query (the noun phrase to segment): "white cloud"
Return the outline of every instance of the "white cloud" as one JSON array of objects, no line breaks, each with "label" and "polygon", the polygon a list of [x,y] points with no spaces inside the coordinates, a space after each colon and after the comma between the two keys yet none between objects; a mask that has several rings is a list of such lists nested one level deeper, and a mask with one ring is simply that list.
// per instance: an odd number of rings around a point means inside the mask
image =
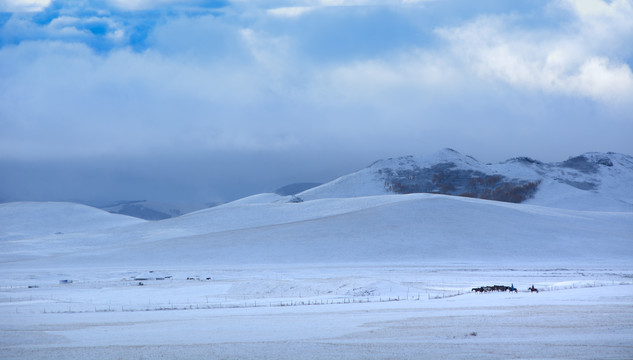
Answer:
[{"label": "white cloud", "polygon": [[630,40],[633,36],[633,0],[614,0],[607,2],[600,0],[562,0],[559,3],[561,7],[576,15],[577,19],[575,30],[578,37],[582,37],[582,40],[595,49],[617,53],[629,52],[633,51],[633,44]]},{"label": "white cloud", "polygon": [[435,0],[304,0],[302,1],[294,1],[292,6],[273,7],[266,11],[268,14],[280,17],[298,17],[302,15],[313,11],[320,8],[333,7],[373,6],[391,6],[391,7],[403,5],[410,6],[421,4],[426,2],[437,1]]},{"label": "white cloud", "polygon": [[314,2],[324,6],[382,6],[407,5],[417,4],[425,2],[436,1],[434,0],[317,0],[312,2]]},{"label": "white cloud", "polygon": [[427,99],[444,96],[454,96],[455,89],[464,78],[462,74],[450,62],[434,53],[411,51],[413,52],[400,54],[391,58],[361,61],[347,64],[336,65],[316,70],[311,90],[311,96],[320,102],[334,104],[338,106],[353,104],[370,108],[382,107],[386,108],[403,106],[413,108],[426,103]]},{"label": "white cloud", "polygon": [[273,114],[285,111],[277,108],[269,93],[269,75],[248,63],[183,61],[179,56],[164,55],[151,49],[140,54],[125,48],[100,55],[81,44],[67,44],[60,42],[24,42],[18,46],[0,48],[0,68],[5,70],[0,87],[0,116],[3,130],[0,136],[0,158],[34,159],[49,158],[68,158],[113,155],[147,156],[154,152],[240,151],[279,150],[297,146],[299,142],[293,134],[299,131],[299,124],[292,125],[291,119],[281,116],[272,127],[267,121]]},{"label": "white cloud", "polygon": [[49,6],[52,0],[4,0],[0,2],[0,11],[15,12],[36,12],[44,10],[45,8]]},{"label": "white cloud", "polygon": [[569,78],[569,87],[580,93],[608,101],[623,102],[631,102],[633,98],[633,74],[628,66],[623,64],[613,64],[606,58],[591,58],[584,62],[576,74]]},{"label": "white cloud", "polygon": [[283,7],[266,10],[271,15],[282,17],[298,17],[309,12],[314,10],[314,7],[304,6],[295,6],[291,7]]},{"label": "white cloud", "polygon": [[103,48],[119,46],[127,46],[126,28],[114,18],[107,16],[84,16],[72,14],[63,14],[50,20],[50,22],[42,24],[37,24],[31,21],[30,15],[21,14],[12,16],[0,27],[0,41],[5,40],[7,43],[38,40],[43,41],[50,41],[59,40],[67,42],[75,42],[94,45],[98,44]]},{"label": "white cloud", "polygon": [[138,10],[145,10],[159,8],[168,5],[195,5],[200,3],[202,1],[196,0],[105,0],[112,5],[120,9],[133,11]]},{"label": "white cloud", "polygon": [[586,97],[609,103],[633,103],[633,73],[628,64],[621,62],[622,44],[627,44],[633,35],[633,12],[629,2],[616,0],[609,4],[596,0],[569,0],[580,16],[571,30],[551,31],[515,27],[513,17],[483,17],[463,26],[438,30],[438,34],[447,40],[456,58],[461,58],[465,66],[474,70],[483,78],[503,81],[519,88],[533,89],[546,92]]},{"label": "white cloud", "polygon": [[[459,144],[474,143],[519,147],[518,143],[528,146],[534,139],[518,139],[524,120],[546,124],[552,145],[570,128],[566,110],[561,110],[555,99],[575,99],[583,109],[609,102],[631,102],[633,78],[630,68],[615,55],[626,38],[626,20],[604,21],[598,16],[577,16],[574,22],[553,30],[530,27],[512,17],[486,16],[460,26],[438,30],[441,38],[430,45],[407,33],[392,38],[407,38],[397,47],[339,57],[336,48],[325,58],[313,55],[314,46],[329,47],[328,36],[321,43],[305,41],[320,24],[330,23],[333,15],[341,32],[346,30],[346,17],[358,9],[339,9],[310,13],[311,28],[304,30],[301,21],[278,21],[278,16],[298,16],[326,3],[305,1],[294,7],[258,7],[246,16],[188,16],[184,14],[162,20],[152,27],[143,48],[132,50],[125,45],[124,21],[113,15],[111,19],[65,13],[38,29],[46,34],[69,32],[68,36],[35,37],[0,48],[0,141],[0,156],[28,159],[101,155],[142,156],[170,152],[201,154],[217,151],[291,151],[336,148],[339,153],[382,147],[392,155]],[[106,36],[121,40],[122,46],[94,52],[87,37],[93,23],[102,21],[107,29]],[[404,11],[391,14],[388,25],[396,23],[401,15],[416,16]],[[144,1],[129,2],[130,9],[149,5]],[[597,27],[615,36],[590,34]],[[584,140],[595,137],[596,131],[583,131]],[[367,18],[370,25],[381,20],[380,15]],[[361,1],[343,2],[347,5],[370,3]],[[5,23],[29,20],[25,16]]]},{"label": "white cloud", "polygon": [[601,0],[563,0],[563,2],[573,9],[578,15],[584,18],[600,16],[613,17],[617,16],[621,9],[626,8],[630,9],[631,5],[627,0],[614,0],[609,3]]}]

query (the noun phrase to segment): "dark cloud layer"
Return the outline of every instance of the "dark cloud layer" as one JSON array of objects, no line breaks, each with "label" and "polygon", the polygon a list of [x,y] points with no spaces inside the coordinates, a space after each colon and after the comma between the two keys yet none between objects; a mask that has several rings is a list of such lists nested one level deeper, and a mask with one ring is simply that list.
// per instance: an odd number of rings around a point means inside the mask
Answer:
[{"label": "dark cloud layer", "polygon": [[226,200],[276,188],[291,182],[326,181],[364,166],[380,158],[410,154],[426,154],[448,146],[488,162],[524,155],[547,161],[562,160],[586,151],[613,151],[633,153],[628,134],[633,133],[633,75],[632,70],[633,2],[629,0],[488,1],[469,2],[455,1],[282,1],[240,2],[167,0],[161,1],[13,1],[0,17],[0,200],[85,200],[138,199],[196,201]]}]

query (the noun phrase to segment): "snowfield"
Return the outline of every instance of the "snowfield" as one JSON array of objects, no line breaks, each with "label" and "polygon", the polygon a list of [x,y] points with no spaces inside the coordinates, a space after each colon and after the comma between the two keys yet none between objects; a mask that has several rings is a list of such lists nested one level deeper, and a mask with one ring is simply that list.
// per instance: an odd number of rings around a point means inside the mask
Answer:
[{"label": "snowfield", "polygon": [[[100,359],[127,358],[323,359],[462,358],[489,359],[526,358],[553,359],[629,359],[633,353],[633,273],[619,269],[489,269],[478,270],[449,267],[376,266],[339,265],[324,267],[292,266],[273,268],[163,270],[173,275],[172,279],[139,282],[122,276],[135,276],[128,272],[96,272],[92,269],[73,269],[62,272],[15,273],[2,287],[0,309],[1,348],[4,359],[36,359],[83,358]],[[475,294],[469,290],[472,285],[509,284],[513,282],[520,292]],[[60,277],[76,275],[75,282],[62,285],[55,282]],[[533,281],[540,290],[539,294],[526,292]],[[29,288],[19,284],[37,284],[38,288]]]},{"label": "snowfield", "polygon": [[[633,359],[633,213],[577,210],[428,194],[327,197],[296,203],[289,197],[266,193],[175,218],[149,222],[71,204],[12,203],[0,205],[0,352],[2,359],[197,359],[201,358],[244,359],[392,359],[396,358],[495,359]],[[513,284],[519,292],[473,293],[472,287]],[[540,292],[527,291],[533,284]]]}]

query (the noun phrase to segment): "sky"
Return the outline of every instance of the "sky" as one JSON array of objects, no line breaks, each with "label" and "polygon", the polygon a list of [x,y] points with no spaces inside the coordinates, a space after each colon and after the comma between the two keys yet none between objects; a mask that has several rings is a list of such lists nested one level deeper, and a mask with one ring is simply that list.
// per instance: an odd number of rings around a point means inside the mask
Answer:
[{"label": "sky", "polygon": [[633,153],[633,0],[258,0],[0,0],[0,201],[51,201],[146,200],[178,202],[227,201],[297,182],[325,182],[369,165],[377,159],[407,155],[427,155],[448,146],[483,162],[497,162],[521,155],[544,161],[560,161],[590,151]]}]

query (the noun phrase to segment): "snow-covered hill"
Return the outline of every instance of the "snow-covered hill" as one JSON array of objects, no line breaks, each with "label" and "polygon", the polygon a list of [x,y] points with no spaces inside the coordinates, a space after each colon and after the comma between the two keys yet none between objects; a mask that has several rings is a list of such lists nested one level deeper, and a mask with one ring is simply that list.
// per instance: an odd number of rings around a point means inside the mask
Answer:
[{"label": "snow-covered hill", "polygon": [[94,233],[105,229],[143,223],[144,221],[134,217],[113,214],[88,206],[74,203],[54,202],[14,202],[0,204],[0,240],[5,241],[9,239],[19,240],[41,236],[56,235],[63,235],[67,233]]},{"label": "snow-covered hill", "polygon": [[588,153],[555,163],[544,163],[528,158],[517,158],[496,164],[485,164],[451,149],[446,149],[424,157],[409,156],[378,161],[366,168],[298,194],[301,199],[308,200],[323,198],[366,196],[399,193],[437,193],[547,206],[568,209],[606,211],[633,211],[633,157],[615,153]]},{"label": "snow-covered hill", "polygon": [[[88,231],[89,221],[76,233],[25,237],[20,241],[12,241],[11,236],[0,239],[2,250],[0,263],[12,262],[14,266],[50,266],[69,264],[115,266],[148,265],[191,266],[288,263],[456,263],[465,262],[503,264],[528,263],[601,263],[626,262],[633,258],[633,213],[585,212],[433,194],[387,195],[367,197],[323,199],[293,203],[286,197],[271,194],[257,196],[167,220],[151,222],[125,222],[114,228],[93,225],[92,231]],[[71,215],[60,211],[55,219],[48,214],[51,221]],[[57,230],[51,226],[47,231]]]},{"label": "snow-covered hill", "polygon": [[[469,262],[494,264],[575,262],[606,263],[633,259],[631,239],[633,232],[633,213],[587,213],[439,195],[413,194],[409,195],[343,199],[328,199],[296,204],[283,203],[242,205],[224,209],[226,217],[243,220],[232,230],[220,230],[219,226],[206,228],[202,234],[145,243],[135,247],[133,251],[113,250],[112,256],[116,258],[126,255],[130,262],[166,263],[175,257],[199,264],[316,263],[380,262],[437,263]],[[207,214],[199,214],[188,220],[207,223]],[[267,226],[260,217],[262,212],[267,213]]]}]

